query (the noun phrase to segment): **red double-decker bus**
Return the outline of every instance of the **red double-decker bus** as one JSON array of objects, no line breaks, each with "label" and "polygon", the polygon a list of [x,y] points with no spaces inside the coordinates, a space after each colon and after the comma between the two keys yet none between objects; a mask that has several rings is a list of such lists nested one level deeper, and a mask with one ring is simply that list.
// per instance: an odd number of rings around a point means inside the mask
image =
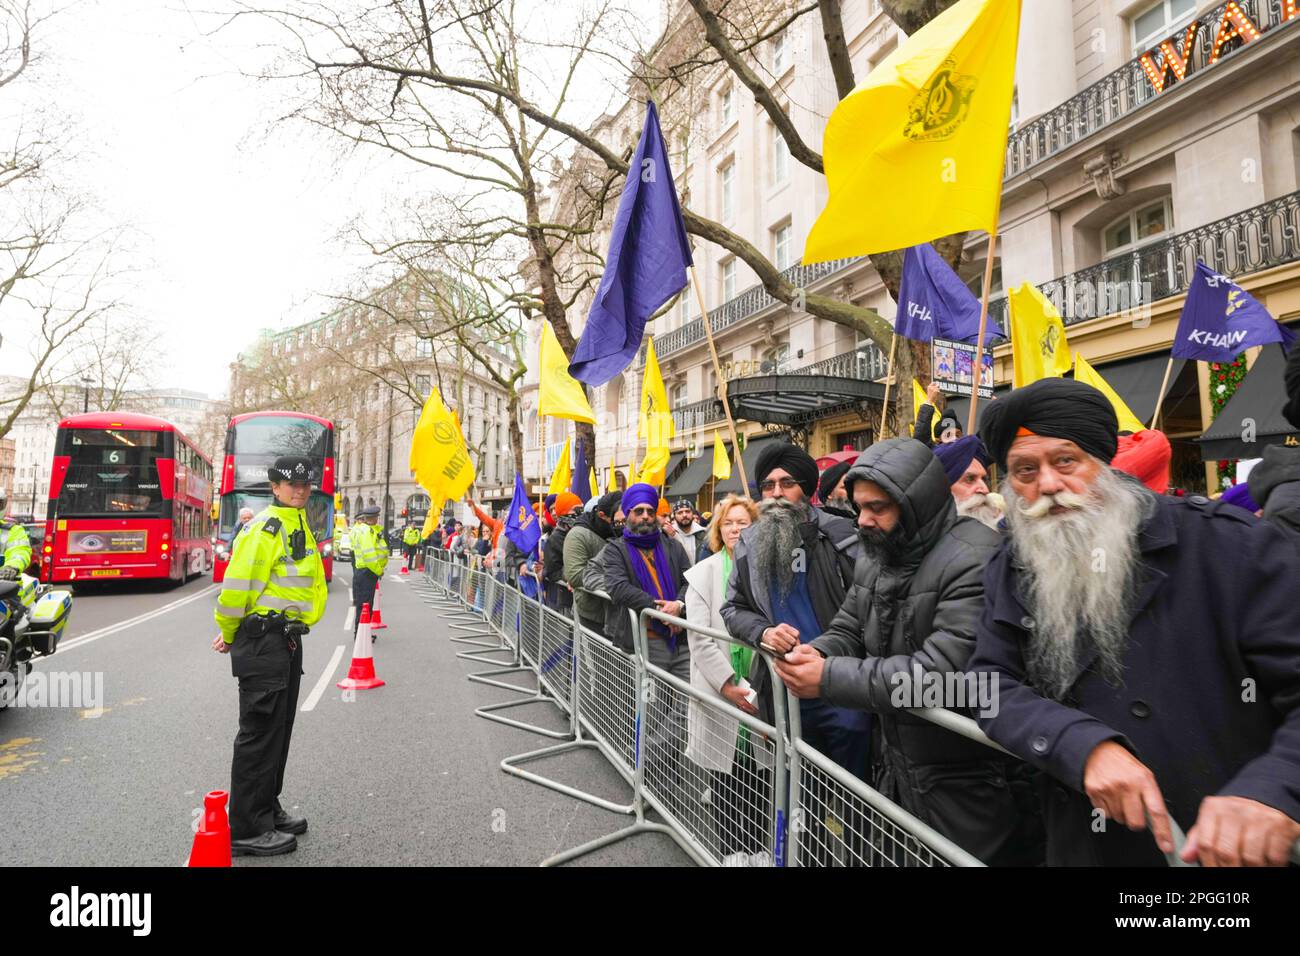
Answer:
[{"label": "red double-decker bus", "polygon": [[327,581],[332,580],[332,548],[335,478],[333,425],[329,420],[298,412],[262,411],[232,416],[226,435],[224,462],[221,475],[219,515],[215,538],[214,581],[222,582],[229,559],[240,511],[247,506],[256,515],[273,502],[267,472],[277,457],[284,455],[304,455],[310,460],[313,488],[306,507],[308,522],[321,554]]},{"label": "red double-decker bus", "polygon": [[136,413],[111,412],[71,416],[58,423],[44,538],[41,545],[41,580],[53,582],[78,582],[121,578],[186,580],[212,567],[211,523],[209,513],[213,475],[213,463],[177,428],[163,419]]}]

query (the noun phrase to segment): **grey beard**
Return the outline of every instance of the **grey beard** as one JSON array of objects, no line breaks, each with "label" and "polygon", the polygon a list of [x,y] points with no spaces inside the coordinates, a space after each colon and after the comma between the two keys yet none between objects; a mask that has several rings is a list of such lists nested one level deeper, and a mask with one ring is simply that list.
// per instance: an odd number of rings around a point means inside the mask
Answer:
[{"label": "grey beard", "polygon": [[972,517],[996,531],[999,522],[1003,515],[1001,511],[982,494],[973,494],[964,499],[955,502],[958,515]]},{"label": "grey beard", "polygon": [[748,542],[750,564],[758,572],[760,581],[775,581],[781,598],[787,598],[793,586],[797,553],[802,547],[801,524],[810,519],[812,510],[804,503],[794,504],[780,497],[759,502],[760,515]]},{"label": "grey beard", "polygon": [[1030,680],[1047,698],[1063,701],[1088,650],[1096,650],[1100,675],[1113,686],[1121,686],[1129,617],[1141,558],[1136,538],[1151,505],[1148,492],[1104,466],[1082,508],[1032,519],[1019,510],[1023,501],[1008,481],[1001,488],[1007,503],[1006,517],[1015,555],[1023,566],[1024,593],[1035,625],[1029,636],[1026,666]]}]

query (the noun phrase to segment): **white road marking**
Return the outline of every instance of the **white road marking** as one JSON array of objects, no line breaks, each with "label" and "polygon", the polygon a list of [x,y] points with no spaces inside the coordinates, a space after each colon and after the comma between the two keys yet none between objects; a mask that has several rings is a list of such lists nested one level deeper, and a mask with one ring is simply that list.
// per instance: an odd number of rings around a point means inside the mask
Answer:
[{"label": "white road marking", "polygon": [[[109,626],[104,627],[59,645],[58,654],[84,645],[153,619],[170,611],[208,596],[222,587],[218,584],[214,584],[196,593],[177,600],[163,606]],[[214,621],[213,626],[215,631],[216,625]]]},{"label": "white road marking", "polygon": [[318,680],[311,693],[301,708],[301,712],[309,712],[314,709],[318,701],[323,694],[341,659],[345,649],[345,645],[338,645],[335,650],[328,664]]},{"label": "white road marking", "polygon": [[398,583],[405,583],[408,579],[407,577],[401,576],[398,574],[389,574],[388,577],[392,580]]}]

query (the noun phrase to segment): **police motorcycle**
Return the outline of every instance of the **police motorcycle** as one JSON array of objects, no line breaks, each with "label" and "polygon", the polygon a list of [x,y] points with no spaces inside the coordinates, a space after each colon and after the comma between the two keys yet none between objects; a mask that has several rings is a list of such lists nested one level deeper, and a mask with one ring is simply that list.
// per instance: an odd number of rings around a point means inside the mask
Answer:
[{"label": "police motorcycle", "polygon": [[53,654],[66,627],[72,604],[70,591],[56,590],[49,584],[40,584],[36,578],[21,573],[16,579],[0,579],[0,711],[11,705],[31,669],[32,657]]}]

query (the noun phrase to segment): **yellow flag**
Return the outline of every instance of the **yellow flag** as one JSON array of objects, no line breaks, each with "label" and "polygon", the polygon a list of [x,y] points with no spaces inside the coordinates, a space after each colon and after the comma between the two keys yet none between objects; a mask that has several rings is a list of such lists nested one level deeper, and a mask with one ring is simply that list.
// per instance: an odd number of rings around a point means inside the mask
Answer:
[{"label": "yellow flag", "polygon": [[600,493],[597,480],[597,475],[594,464],[590,466],[589,481],[589,485],[588,486],[592,495],[598,497]]},{"label": "yellow flag", "polygon": [[538,415],[569,419],[595,424],[595,416],[582,387],[568,372],[569,360],[559,343],[554,331],[549,322],[543,320],[540,356]]},{"label": "yellow flag", "polygon": [[713,466],[713,478],[720,480],[730,479],[731,475],[731,462],[718,430],[715,430],[715,436]]},{"label": "yellow flag", "polygon": [[1074,376],[1077,381],[1083,382],[1096,388],[1103,393],[1112,405],[1117,415],[1120,431],[1140,432],[1147,427],[1137,418],[1122,399],[1079,353],[1075,353],[1075,369]]},{"label": "yellow flag", "polygon": [[449,498],[457,500],[466,494],[475,477],[475,469],[462,434],[455,424],[455,417],[445,406],[437,389],[431,391],[415,428],[409,457],[410,469],[416,476],[417,481],[435,501]]},{"label": "yellow flag", "polygon": [[1019,388],[1043,378],[1060,377],[1071,368],[1071,355],[1061,317],[1055,306],[1033,284],[1025,283],[1008,292],[1013,358],[1013,388]]},{"label": "yellow flag", "polygon": [[437,526],[437,518],[441,508],[437,513],[431,508],[427,515],[421,530],[421,538],[427,538]]},{"label": "yellow flag", "polygon": [[643,461],[640,480],[650,484],[663,484],[664,472],[670,456],[669,441],[675,434],[675,428],[652,339],[647,342],[646,360],[640,406],[640,417],[638,438],[647,440],[647,453]]},{"label": "yellow flag", "polygon": [[960,0],[909,37],[836,106],[826,126],[822,155],[830,194],[827,205],[808,236],[802,262],[808,263],[901,249],[965,230],[996,230],[1005,159],[1020,18],[1021,0]]},{"label": "yellow flag", "polygon": [[561,454],[553,471],[547,494],[559,494],[568,490],[571,483],[570,448],[570,439],[566,438]]}]

